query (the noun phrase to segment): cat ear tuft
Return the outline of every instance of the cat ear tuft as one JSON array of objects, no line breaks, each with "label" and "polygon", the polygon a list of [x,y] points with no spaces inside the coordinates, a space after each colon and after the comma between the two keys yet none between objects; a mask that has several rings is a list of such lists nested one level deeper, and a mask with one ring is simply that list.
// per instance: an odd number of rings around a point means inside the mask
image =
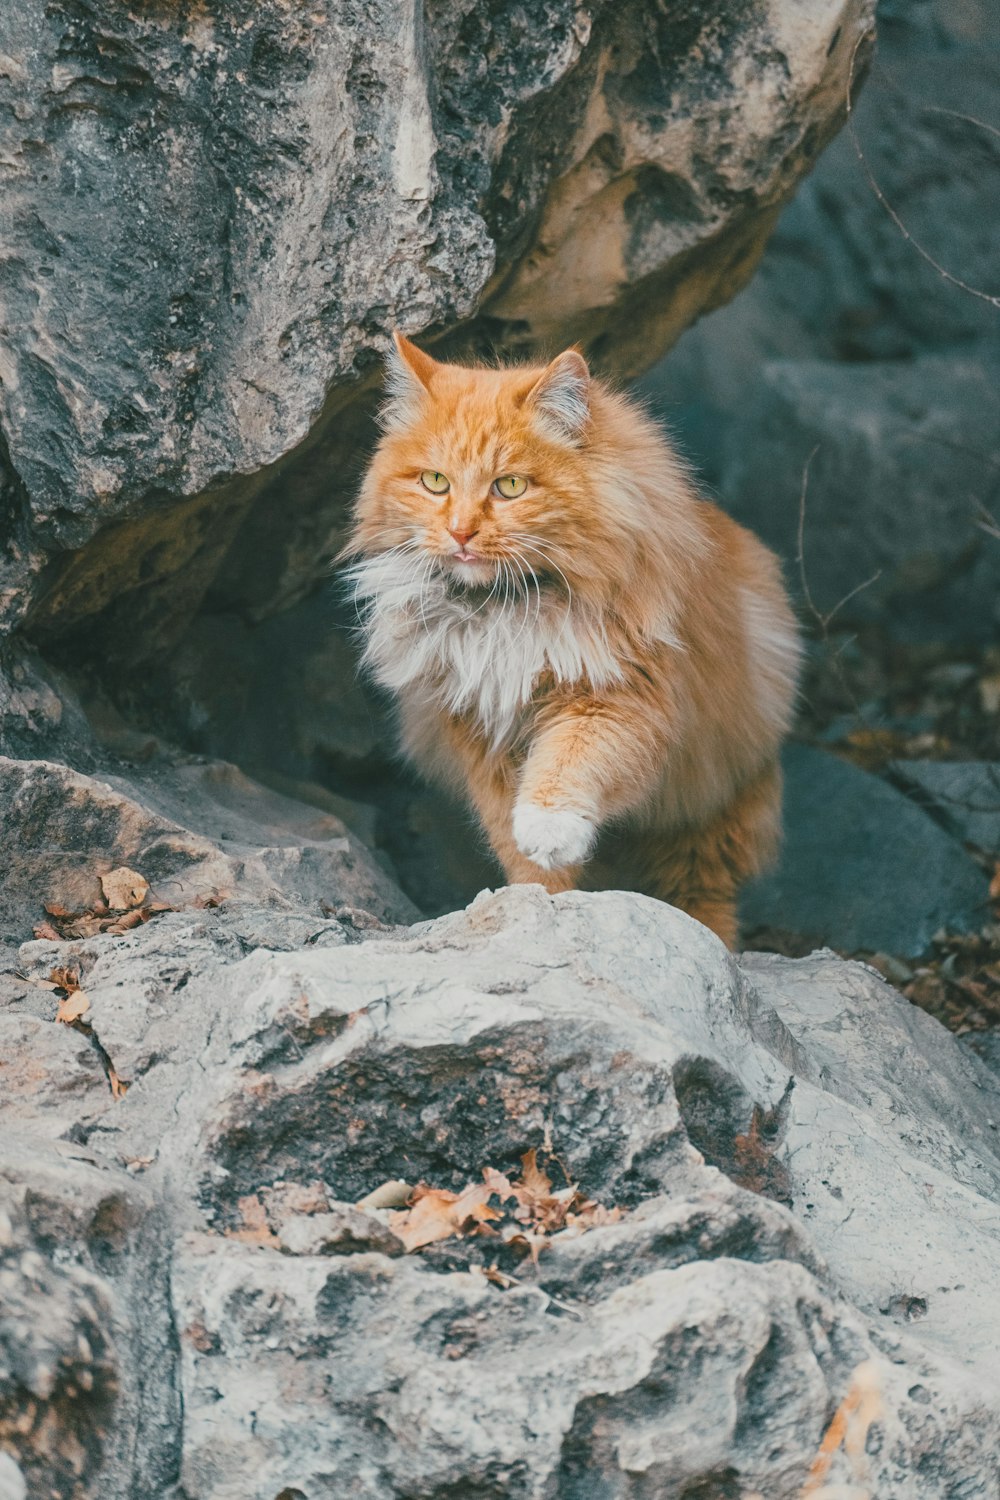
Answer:
[{"label": "cat ear tuft", "polygon": [[575,443],[580,440],[590,418],[590,372],[582,354],[575,347],[561,354],[551,362],[528,393],[527,402],[536,411],[546,427],[559,439]]},{"label": "cat ear tuft", "polygon": [[437,362],[398,332],[393,332],[393,347],[386,356],[385,369],[386,399],[379,412],[379,421],[384,431],[402,430],[418,420],[421,415],[432,377],[438,366]]}]

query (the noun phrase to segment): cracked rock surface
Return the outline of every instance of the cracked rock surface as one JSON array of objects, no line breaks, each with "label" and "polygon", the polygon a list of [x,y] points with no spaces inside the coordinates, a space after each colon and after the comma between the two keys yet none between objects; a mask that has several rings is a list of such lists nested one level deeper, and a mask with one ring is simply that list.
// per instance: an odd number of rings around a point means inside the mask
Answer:
[{"label": "cracked rock surface", "polygon": [[[330,920],[323,946],[289,930],[289,913],[238,895],[218,908],[166,912],[124,936],[23,943],[2,992],[6,1058],[31,1057],[33,1089],[5,1090],[1,1228],[0,1435],[28,1485],[42,1493],[200,1500],[478,1495],[543,1500],[699,1496],[798,1498],[837,1407],[856,1409],[853,1447],[832,1451],[828,1481],[860,1495],[991,1497],[998,1481],[1000,1318],[990,1291],[1000,1269],[999,1080],[864,967],[820,953],[807,960],[730,956],[708,932],[668,906],[620,893],[558,895],[523,887],[483,894],[467,910],[406,929]],[[391,1178],[456,1189],[546,1143],[589,1197],[623,1211],[617,1223],[555,1235],[537,1260],[509,1264],[506,1290],[483,1275],[499,1253],[488,1239],[455,1238],[407,1255],[382,1214],[352,1205]],[[87,1036],[54,1022],[55,998],[33,983],[58,963],[76,965],[90,1003]],[[102,1056],[129,1087],[115,1098],[103,1075]]]},{"label": "cracked rock surface", "polygon": [[338,547],[380,359],[393,328],[448,335],[454,348],[534,350],[582,338],[595,359],[622,372],[647,366],[701,310],[730,298],[752,272],[780,207],[842,121],[852,55],[862,72],[872,41],[874,0],[716,0],[657,11],[638,0],[479,5],[464,3],[287,6],[283,0],[228,0],[212,6],[29,1],[7,16],[0,67],[0,150],[5,254],[0,293],[4,338],[0,390],[0,501],[9,534],[0,566],[0,623],[23,627],[67,660],[79,654],[81,624],[108,661],[148,661],[206,605],[260,617],[299,598],[321,578]]}]

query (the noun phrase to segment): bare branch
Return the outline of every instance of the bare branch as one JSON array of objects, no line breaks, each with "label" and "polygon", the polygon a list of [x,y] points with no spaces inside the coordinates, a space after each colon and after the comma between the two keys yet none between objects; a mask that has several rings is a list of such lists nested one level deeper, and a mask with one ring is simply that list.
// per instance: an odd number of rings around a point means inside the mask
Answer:
[{"label": "bare branch", "polygon": [[859,140],[853,117],[852,93],[857,53],[861,43],[865,39],[862,35],[855,44],[848,73],[846,96],[847,127],[855,153],[867,181],[874,195],[906,241],[946,282],[995,308],[1000,310],[1000,296],[987,293],[970,285],[950,272],[921,244],[913,236],[887,198],[874,175]]}]

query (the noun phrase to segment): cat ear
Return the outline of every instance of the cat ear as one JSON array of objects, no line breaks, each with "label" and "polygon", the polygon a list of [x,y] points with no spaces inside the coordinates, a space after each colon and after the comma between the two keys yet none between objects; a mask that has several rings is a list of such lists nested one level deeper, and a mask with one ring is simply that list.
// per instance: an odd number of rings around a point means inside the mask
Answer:
[{"label": "cat ear", "polygon": [[401,430],[419,419],[432,377],[438,366],[437,362],[398,332],[393,332],[394,347],[387,354],[385,375],[386,399],[379,413],[380,424],[384,430]]},{"label": "cat ear", "polygon": [[572,348],[561,354],[551,362],[528,393],[527,404],[534,408],[543,423],[559,439],[576,443],[581,437],[590,417],[590,375],[587,364],[578,349]]}]

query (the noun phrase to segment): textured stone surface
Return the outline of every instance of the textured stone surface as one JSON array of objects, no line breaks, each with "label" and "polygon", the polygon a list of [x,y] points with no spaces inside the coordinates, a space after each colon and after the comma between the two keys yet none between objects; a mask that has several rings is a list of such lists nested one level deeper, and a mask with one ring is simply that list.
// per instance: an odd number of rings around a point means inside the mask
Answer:
[{"label": "textured stone surface", "polygon": [[[8,1447],[31,1480],[61,1497],[94,1492],[182,1500],[272,1500],[278,1495],[390,1497],[511,1496],[528,1500],[748,1495],[797,1500],[834,1411],[846,1397],[865,1412],[854,1457],[838,1449],[827,1479],[855,1494],[991,1497],[998,1481],[1000,1327],[988,1288],[1000,1269],[999,1081],[870,971],[823,954],[800,962],[751,956],[740,966],[704,928],[662,904],[622,894],[556,896],[525,887],[484,895],[467,910],[412,929],[362,933],[345,922],[336,946],[289,945],[288,914],[257,908],[173,913],[117,939],[101,936],[58,948],[84,975],[93,1044],[129,1085],[123,1098],[58,1095],[66,1128],[55,1142],[23,1096],[4,1100],[4,1124],[19,1132],[4,1172],[18,1203],[11,1230],[38,1252],[17,1262],[17,1289],[0,1318],[0,1347],[17,1351],[16,1379],[0,1376],[0,1421],[36,1397],[41,1345],[76,1379],[81,1321],[93,1311],[102,1332],[87,1338],[94,1373],[81,1448],[57,1395],[51,1422],[9,1429]],[[504,1169],[545,1139],[587,1193],[624,1211],[617,1224],[556,1236],[537,1262],[513,1262],[507,1291],[482,1275],[500,1252],[490,1240],[451,1240],[407,1256],[377,1215],[350,1205],[391,1177],[459,1188],[488,1163]],[[29,942],[17,960],[27,981],[52,963],[54,944]],[[16,1309],[48,1277],[52,1292],[28,1330]],[[167,1295],[179,1347],[163,1343]]]},{"label": "textured stone surface", "polygon": [[376,919],[411,920],[417,912],[372,855],[339,819],[265,789],[226,763],[161,762],[144,772],[132,768],[128,779],[112,773],[108,780],[83,775],[55,762],[0,759],[0,831],[5,847],[14,851],[0,897],[1,936],[8,941],[23,939],[44,916],[43,905],[54,904],[72,912],[86,912],[101,898],[100,876],[123,865],[138,869],[151,886],[151,899],[177,906],[237,895],[268,905],[318,914],[346,906],[364,908]]},{"label": "textured stone surface", "polygon": [[927,951],[937,930],[968,931],[988,920],[988,879],[959,843],[912,800],[882,780],[829,753],[802,745],[792,745],[785,751],[785,837],[777,868],[747,886],[740,906],[745,929],[771,926],[848,952],[865,951],[915,956]]},{"label": "textured stone surface", "polygon": [[[979,527],[991,492],[990,476],[1000,465],[1000,440],[995,419],[999,364],[965,354],[854,366],[813,360],[783,360],[765,364],[755,382],[753,397],[725,435],[721,484],[733,514],[790,558],[796,553],[804,469],[808,468],[803,535],[803,565],[812,601],[821,614],[828,615],[860,585],[868,584],[845,605],[848,619],[891,619],[893,631],[917,639],[943,639],[954,633],[991,640],[1000,625],[1000,544]],[[788,568],[790,583],[799,588],[795,568]]]},{"label": "textured stone surface", "polygon": [[950,762],[913,760],[896,762],[890,771],[897,784],[903,787],[957,837],[976,846],[985,852],[1000,858],[1000,764],[988,762]]},{"label": "textured stone surface", "polygon": [[[1000,587],[1000,544],[981,531],[982,510],[997,513],[996,379],[1000,353],[996,300],[1000,293],[991,226],[1000,185],[1000,141],[996,133],[1000,92],[1000,36],[994,0],[880,0],[877,60],[855,111],[857,142],[869,165],[863,167],[849,133],[843,131],[784,213],[751,286],[743,296],[693,329],[644,384],[647,397],[672,426],[725,503],[769,537],[792,564],[798,549],[799,497],[804,466],[815,444],[807,506],[806,555],[813,594],[824,612],[881,568],[884,576],[840,614],[843,623],[877,617],[888,634],[914,639],[980,640],[996,636]],[[869,173],[908,234],[904,236],[872,189]]]},{"label": "textured stone surface", "polygon": [[851,52],[871,31],[874,0],[823,0],[806,11],[792,0],[696,5],[660,15],[639,2],[494,6],[291,8],[274,0],[153,11],[73,0],[53,11],[34,0],[9,17],[2,65],[5,258],[0,297],[5,339],[0,402],[8,541],[0,584],[0,617],[10,627],[31,614],[33,631],[72,656],[78,624],[99,615],[107,655],[146,659],[212,595],[257,613],[303,594],[330,562],[366,434],[362,415],[390,329],[455,331],[460,342],[535,348],[553,338],[583,338],[611,366],[647,364],[701,309],[730,297],[752,271],[779,207],[841,121]]}]

